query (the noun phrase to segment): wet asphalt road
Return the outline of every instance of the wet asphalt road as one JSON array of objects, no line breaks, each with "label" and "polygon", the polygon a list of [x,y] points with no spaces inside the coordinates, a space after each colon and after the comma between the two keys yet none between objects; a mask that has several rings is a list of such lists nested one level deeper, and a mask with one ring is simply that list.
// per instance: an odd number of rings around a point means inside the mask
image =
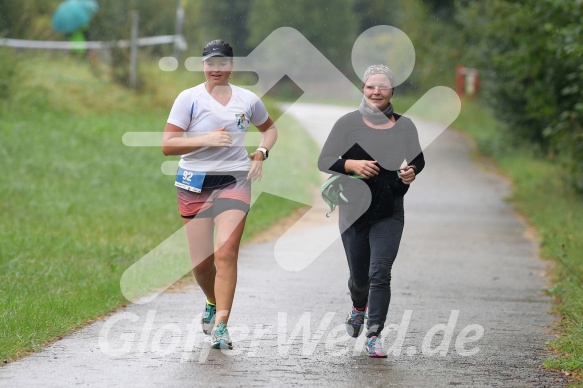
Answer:
[{"label": "wet asphalt road", "polygon": [[[323,202],[315,202],[316,211],[285,237],[300,247],[332,239],[332,245],[304,270],[292,272],[283,269],[275,258],[275,241],[246,246],[241,250],[238,287],[230,324],[235,349],[231,351],[210,350],[208,338],[201,333],[198,321],[205,296],[194,286],[163,294],[148,304],[132,305],[49,346],[45,350],[0,368],[0,386],[244,386],[347,386],[402,386],[431,387],[436,386],[553,387],[565,384],[561,376],[544,370],[539,366],[549,354],[544,345],[551,337],[548,326],[555,319],[548,312],[552,300],[544,294],[546,263],[537,258],[536,244],[526,236],[526,226],[504,200],[510,190],[507,183],[477,166],[470,160],[468,141],[449,129],[425,150],[427,165],[405,198],[406,222],[401,248],[393,270],[393,295],[387,323],[394,329],[384,334],[385,345],[391,352],[388,359],[371,359],[361,356],[362,337],[356,340],[347,337],[342,323],[351,304],[346,285],[348,273],[334,218],[325,219]],[[321,144],[335,119],[348,110],[344,108],[296,104],[289,112],[309,129]],[[432,129],[430,125],[423,125],[423,131]]]}]

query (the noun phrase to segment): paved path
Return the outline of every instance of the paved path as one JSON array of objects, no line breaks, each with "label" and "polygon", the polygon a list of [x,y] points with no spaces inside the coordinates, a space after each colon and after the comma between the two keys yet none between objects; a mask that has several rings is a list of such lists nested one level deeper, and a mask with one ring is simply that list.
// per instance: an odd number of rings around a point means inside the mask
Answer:
[{"label": "paved path", "polygon": [[[395,352],[387,360],[369,359],[359,354],[362,338],[356,341],[345,336],[342,322],[350,304],[346,286],[347,272],[343,250],[338,239],[304,271],[289,272],[279,267],[274,257],[275,241],[244,247],[241,252],[239,284],[231,321],[231,333],[237,348],[230,352],[211,350],[197,323],[199,310],[204,300],[201,292],[193,287],[163,294],[146,305],[132,305],[57,342],[39,353],[0,368],[0,386],[279,386],[501,386],[561,386],[564,382],[560,376],[543,370],[538,366],[549,354],[543,344],[550,339],[547,326],[553,319],[547,312],[552,301],[542,293],[547,283],[542,275],[546,264],[536,257],[536,245],[525,236],[525,226],[503,199],[507,195],[508,185],[500,179],[481,170],[470,161],[468,143],[459,135],[448,129],[426,151],[427,166],[406,197],[406,227],[400,252],[394,267],[393,296],[388,322],[395,329],[385,335],[385,344]],[[316,141],[323,141],[326,135],[321,131],[347,110],[340,108],[296,104],[290,112],[315,133]],[[321,216],[293,233],[298,246],[314,243],[337,231],[334,218],[324,218],[324,206],[319,202]]]}]

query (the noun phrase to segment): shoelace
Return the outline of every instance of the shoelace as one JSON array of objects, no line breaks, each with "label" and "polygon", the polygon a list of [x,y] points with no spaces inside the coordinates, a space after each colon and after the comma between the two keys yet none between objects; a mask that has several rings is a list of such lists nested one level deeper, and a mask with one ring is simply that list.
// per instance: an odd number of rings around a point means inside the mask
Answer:
[{"label": "shoelace", "polygon": [[373,349],[376,351],[377,349],[382,350],[382,343],[381,343],[379,338],[377,337],[371,337],[368,342],[368,344],[369,348]]},{"label": "shoelace", "polygon": [[226,327],[224,324],[219,324],[216,329],[215,332],[218,337],[225,337],[226,335],[227,328]]},{"label": "shoelace", "polygon": [[352,320],[354,325],[360,324],[361,326],[364,322],[364,318],[365,320],[366,316],[364,312],[353,311],[352,313],[351,320]]}]

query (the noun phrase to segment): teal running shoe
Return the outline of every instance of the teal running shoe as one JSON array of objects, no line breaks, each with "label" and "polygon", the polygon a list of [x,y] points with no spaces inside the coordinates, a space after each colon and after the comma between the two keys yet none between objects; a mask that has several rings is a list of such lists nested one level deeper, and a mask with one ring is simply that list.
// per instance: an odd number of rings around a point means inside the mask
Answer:
[{"label": "teal running shoe", "polygon": [[387,358],[387,354],[383,347],[380,337],[372,336],[367,341],[365,345],[365,352],[368,357],[379,358]]},{"label": "teal running shoe", "polygon": [[360,334],[362,326],[366,317],[365,312],[363,311],[358,311],[353,306],[345,322],[346,332],[347,330],[348,335],[356,339]]},{"label": "teal running shoe", "polygon": [[227,327],[224,322],[220,322],[212,329],[211,336],[211,347],[217,349],[233,349],[232,341],[230,339]]},{"label": "teal running shoe", "polygon": [[215,320],[216,312],[216,306],[208,303],[208,300],[206,303],[204,312],[201,319],[201,323],[203,332],[207,335],[211,334],[211,330],[213,329]]}]

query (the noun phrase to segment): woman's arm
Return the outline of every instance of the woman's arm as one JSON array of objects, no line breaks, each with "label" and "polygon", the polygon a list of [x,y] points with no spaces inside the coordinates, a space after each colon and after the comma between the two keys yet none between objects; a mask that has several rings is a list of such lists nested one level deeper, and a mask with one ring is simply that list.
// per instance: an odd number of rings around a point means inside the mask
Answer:
[{"label": "woman's arm", "polygon": [[412,121],[410,123],[411,127],[409,133],[407,145],[407,152],[406,157],[409,166],[413,166],[414,171],[416,175],[420,173],[423,169],[425,165],[425,162],[419,139],[418,131],[416,127]]},{"label": "woman's arm", "polygon": [[[265,147],[268,151],[272,149],[276,141],[278,136],[276,127],[272,119],[269,116],[266,121],[262,124],[257,127],[260,132],[262,136],[261,142],[259,147]],[[253,160],[253,155],[257,153],[255,151],[250,155]]]},{"label": "woman's arm", "polygon": [[411,184],[415,178],[423,169],[425,165],[424,156],[420,145],[418,132],[416,127],[411,120],[408,135],[406,154],[406,160],[408,161],[408,165],[402,167],[400,175],[403,183],[407,184]]},{"label": "woman's arm", "polygon": [[341,123],[342,120],[337,120],[327,138],[318,159],[318,169],[323,172],[328,173],[339,173],[346,174],[345,163],[347,161],[339,158],[347,151],[344,139],[345,139],[343,127]]},{"label": "woman's arm", "polygon": [[162,151],[166,156],[173,155],[182,155],[196,150],[205,146],[230,147],[233,142],[230,134],[225,131],[225,127],[219,128],[207,134],[195,137],[182,137],[185,131],[181,128],[173,124],[167,123],[164,130],[162,145]]},{"label": "woman's arm", "polygon": [[376,161],[366,160],[362,160],[346,159],[344,166],[346,173],[350,173],[358,175],[366,179],[371,178],[379,174],[380,169]]},{"label": "woman's arm", "polygon": [[[278,136],[276,127],[272,119],[269,116],[263,124],[257,126],[257,127],[263,137],[259,146],[265,148],[269,151],[273,148]],[[258,180],[260,181],[262,176],[262,163],[264,159],[264,154],[260,151],[254,151],[250,156],[252,163],[251,168],[248,175],[248,179],[253,181]]]},{"label": "woman's arm", "polygon": [[356,174],[364,178],[370,178],[378,174],[380,170],[376,161],[363,159],[343,159],[341,156],[348,152],[349,147],[346,142],[350,125],[346,123],[346,119],[341,119],[336,122],[329,135],[322,149],[318,162],[318,167],[320,171],[329,173]]}]

